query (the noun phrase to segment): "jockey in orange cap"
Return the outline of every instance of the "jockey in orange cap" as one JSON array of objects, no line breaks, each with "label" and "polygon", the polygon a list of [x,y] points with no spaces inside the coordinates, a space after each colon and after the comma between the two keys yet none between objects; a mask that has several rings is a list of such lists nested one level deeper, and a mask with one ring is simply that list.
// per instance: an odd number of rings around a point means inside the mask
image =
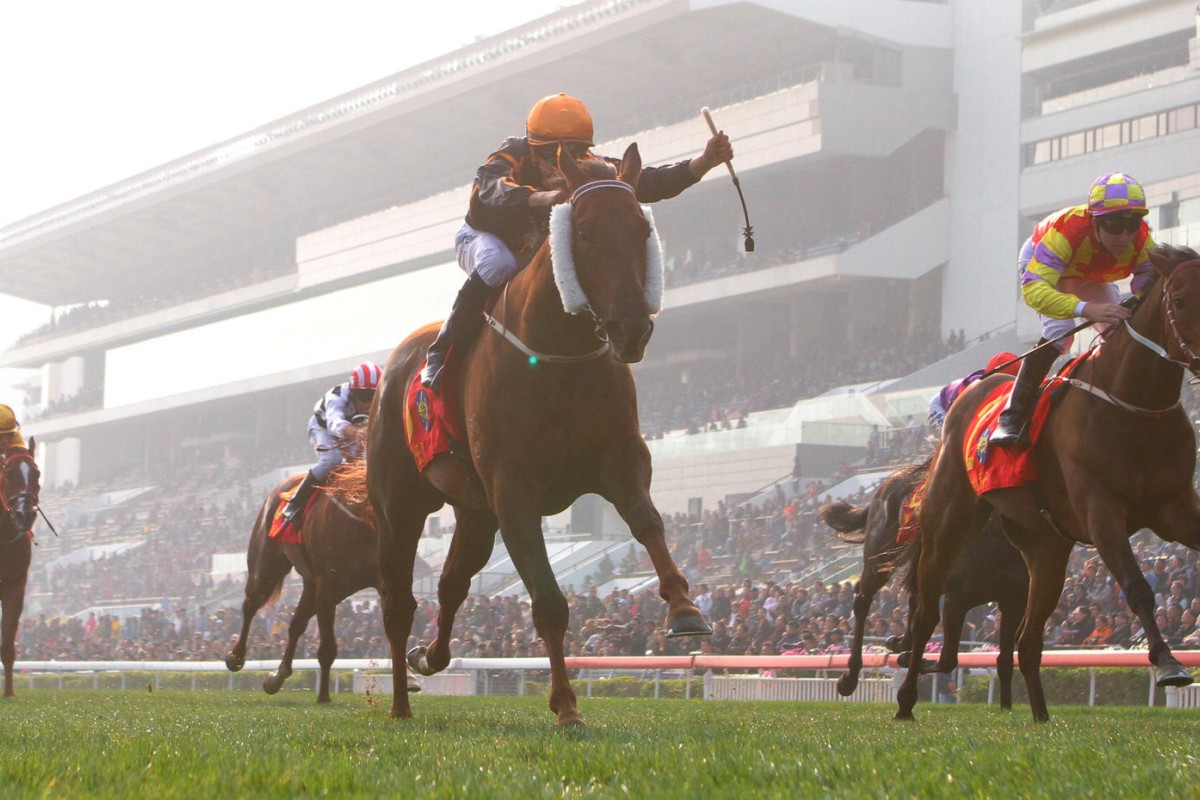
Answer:
[{"label": "jockey in orange cap", "polygon": [[299,528],[301,515],[316,486],[324,484],[332,473],[346,458],[357,456],[352,434],[354,429],[366,421],[381,375],[381,367],[366,361],[350,374],[349,380],[330,389],[316,405],[308,425],[309,440],[318,456],[318,462],[308,472],[285,507],[282,516],[289,522]]},{"label": "jockey in orange cap", "polygon": [[[1074,327],[1076,316],[1096,322],[1099,331],[1130,317],[1131,311],[1119,303],[1119,294],[1114,282],[1133,275],[1131,290],[1140,295],[1151,282],[1152,271],[1148,255],[1155,245],[1145,218],[1148,212],[1144,188],[1126,173],[1115,172],[1099,177],[1090,188],[1088,202],[1055,212],[1039,222],[1019,253],[1018,263],[1022,271],[1021,288],[1025,302],[1037,312],[1043,324],[1042,344],[1062,337]],[[988,440],[999,447],[1026,445],[1023,437],[1043,381],[1058,355],[1069,347],[1073,337],[1067,336],[1051,345],[1035,349],[1024,358],[1009,400]]]},{"label": "jockey in orange cap", "polygon": [[16,447],[25,447],[25,443],[21,434],[13,409],[9,405],[0,404],[0,462],[3,461],[9,449]]},{"label": "jockey in orange cap", "polygon": [[951,405],[968,387],[995,370],[1000,373],[1011,375],[1017,375],[1019,363],[1017,355],[1003,350],[991,357],[984,369],[974,371],[963,378],[951,382],[945,386],[931,399],[928,409],[928,422],[932,430],[940,434],[943,427],[945,418]]},{"label": "jockey in orange cap", "polygon": [[[482,324],[484,306],[494,290],[501,287],[529,261],[547,235],[550,206],[568,200],[566,190],[546,187],[538,159],[556,167],[564,151],[577,160],[593,156],[589,149],[594,145],[593,122],[583,102],[562,92],[539,99],[527,117],[525,137],[508,137],[476,172],[467,215],[454,240],[459,265],[468,275],[438,336],[429,348],[421,383],[436,390],[444,360],[451,347],[469,344]],[[701,155],[668,166],[643,168],[637,187],[637,199],[645,204],[671,198],[698,182],[708,170],[733,158],[732,144],[722,131],[710,137]],[[618,165],[618,159],[605,159]]]}]

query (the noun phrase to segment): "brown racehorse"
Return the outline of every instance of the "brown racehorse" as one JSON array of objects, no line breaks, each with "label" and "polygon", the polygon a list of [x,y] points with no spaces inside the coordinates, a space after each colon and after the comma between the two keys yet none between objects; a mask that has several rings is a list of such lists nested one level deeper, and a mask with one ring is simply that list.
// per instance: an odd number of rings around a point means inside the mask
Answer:
[{"label": "brown racehorse", "polygon": [[[910,619],[916,603],[915,563],[921,549],[919,536],[897,543],[902,505],[928,473],[929,460],[895,472],[883,481],[866,507],[855,507],[842,500],[820,508],[821,519],[838,533],[842,540],[864,544],[862,575],[856,585],[854,605],[855,626],[847,672],[838,681],[838,693],[848,697],[855,691],[863,664],[862,649],[866,624],[875,595],[898,572],[910,595]],[[957,668],[962,627],[968,610],[985,603],[996,602],[1001,612],[997,661],[1001,709],[1012,709],[1013,654],[1017,627],[1025,611],[1029,580],[1022,554],[1006,539],[999,516],[993,515],[977,538],[960,556],[946,580],[943,609],[943,648],[937,663],[922,667],[923,671],[949,673]],[[890,637],[886,643],[890,650],[908,655],[910,635]]]},{"label": "brown racehorse", "polygon": [[[249,629],[257,611],[278,597],[285,577],[294,568],[303,580],[302,592],[289,625],[287,646],[279,667],[264,678],[263,687],[268,694],[275,694],[292,673],[292,662],[297,645],[313,615],[317,616],[319,638],[318,659],[320,670],[317,703],[329,703],[329,673],[337,654],[334,626],[336,608],[341,601],[359,591],[379,586],[376,538],[375,530],[355,514],[353,508],[320,491],[302,520],[302,544],[286,544],[267,535],[281,501],[280,494],[294,489],[305,475],[301,473],[287,477],[269,492],[254,523],[248,549],[248,573],[242,610],[243,626],[233,648],[226,657],[227,669],[237,672],[244,666]],[[419,692],[419,686],[410,678],[407,690]]]},{"label": "brown racehorse", "polygon": [[34,459],[35,441],[31,436],[28,447],[10,447],[0,468],[0,607],[0,657],[4,670],[4,698],[13,698],[13,672],[15,657],[15,642],[24,603],[28,571],[31,563],[32,543],[30,532],[36,520],[40,488],[40,472]]},{"label": "brown racehorse", "polygon": [[[667,549],[662,518],[650,499],[651,461],[638,427],[635,386],[628,364],[641,360],[653,327],[647,264],[652,228],[634,196],[642,162],[635,145],[628,147],[617,175],[605,161],[564,159],[563,173],[572,195],[570,235],[575,272],[587,302],[587,316],[567,313],[555,280],[549,244],[544,242],[528,266],[510,281],[497,304],[495,319],[508,336],[485,331],[471,348],[456,354],[463,379],[462,402],[469,452],[480,490],[448,496],[418,471],[405,441],[404,396],[436,329],[427,326],[400,344],[388,359],[371,418],[366,455],[367,483],[380,535],[381,597],[394,663],[402,663],[415,607],[411,586],[414,556],[427,514],[449,501],[459,512],[451,549],[440,580],[438,634],[429,649],[415,648],[408,661],[420,674],[433,674],[447,667],[453,618],[468,592],[471,578],[488,562],[497,527],[532,599],[532,620],[549,656],[552,682],[549,705],[560,727],[583,724],[563,659],[569,608],[549,563],[541,527],[542,516],[561,512],[583,493],[597,493],[612,503],[652,559],[668,609],[667,628],[674,635],[708,634],[709,628],[688,594],[688,585]],[[391,716],[411,717],[409,699],[396,693]]]},{"label": "brown racehorse", "polygon": [[[919,599],[912,626],[912,653],[921,653],[937,621],[937,603],[947,574],[965,541],[982,526],[993,508],[1003,515],[1008,536],[1024,555],[1031,577],[1028,607],[1018,635],[1018,656],[1035,720],[1049,720],[1040,674],[1044,627],[1061,594],[1068,558],[1075,543],[1093,543],[1144,627],[1158,686],[1184,686],[1193,680],[1167,647],[1154,618],[1155,599],[1127,540],[1142,527],[1152,529],[1160,538],[1200,549],[1200,502],[1193,484],[1197,448],[1193,428],[1179,401],[1184,370],[1200,372],[1200,257],[1191,249],[1160,246],[1150,255],[1158,278],[1146,291],[1128,325],[1114,328],[1100,347],[1066,380],[1055,381],[1063,390],[1034,449],[1038,473],[1037,492],[1031,486],[994,490],[978,497],[967,480],[962,442],[976,409],[1003,377],[994,377],[958,399],[950,410],[921,511],[922,549],[918,569]],[[898,695],[897,719],[911,719],[917,696],[918,669],[910,668]],[[1052,525],[1036,499],[1040,493]]]}]

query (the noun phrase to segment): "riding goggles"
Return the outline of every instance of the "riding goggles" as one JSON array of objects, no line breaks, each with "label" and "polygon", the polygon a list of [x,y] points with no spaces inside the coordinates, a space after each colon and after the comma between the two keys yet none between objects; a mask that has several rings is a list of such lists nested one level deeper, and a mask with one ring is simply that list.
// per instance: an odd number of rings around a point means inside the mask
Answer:
[{"label": "riding goggles", "polygon": [[1132,213],[1124,212],[1096,217],[1096,221],[1099,227],[1105,232],[1112,235],[1117,235],[1135,233],[1139,230],[1142,224],[1142,217]]}]

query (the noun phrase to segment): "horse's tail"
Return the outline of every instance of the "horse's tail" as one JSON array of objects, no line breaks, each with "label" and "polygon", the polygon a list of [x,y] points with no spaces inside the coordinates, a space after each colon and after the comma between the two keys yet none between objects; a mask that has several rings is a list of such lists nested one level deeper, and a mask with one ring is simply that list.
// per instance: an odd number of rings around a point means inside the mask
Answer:
[{"label": "horse's tail", "polygon": [[882,568],[892,573],[893,579],[911,591],[915,590],[916,576],[915,566],[920,555],[920,526],[916,526],[916,534],[902,541],[897,540],[900,532],[901,514],[904,504],[916,488],[927,479],[933,458],[931,454],[922,461],[899,470],[887,479],[880,488],[880,492],[886,503],[888,528],[895,532],[891,544],[882,555],[886,560]]},{"label": "horse's tail", "polygon": [[838,500],[821,506],[818,512],[818,516],[826,525],[834,530],[840,540],[854,544],[861,544],[865,542],[866,536],[865,526],[869,508],[865,506],[854,506],[844,500]]},{"label": "horse's tail", "polygon": [[[365,458],[359,457],[345,460],[332,474],[323,489],[349,509],[372,529],[376,528],[372,505],[369,501],[366,480],[366,469]],[[366,427],[354,431],[358,452],[364,452],[366,438]]]}]

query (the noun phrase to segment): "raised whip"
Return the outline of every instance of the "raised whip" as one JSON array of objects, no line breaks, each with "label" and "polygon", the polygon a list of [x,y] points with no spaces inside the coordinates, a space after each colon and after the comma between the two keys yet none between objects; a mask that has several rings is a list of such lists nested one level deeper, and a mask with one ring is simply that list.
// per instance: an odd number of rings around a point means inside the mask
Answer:
[{"label": "raised whip", "polygon": [[[745,218],[745,227],[743,231],[745,252],[754,252],[755,246],[753,235],[753,228],[749,221],[747,208],[738,178],[730,161],[724,161],[725,166],[728,170],[739,197]],[[702,107],[701,113],[713,135],[717,134],[718,130],[707,107]]]}]

